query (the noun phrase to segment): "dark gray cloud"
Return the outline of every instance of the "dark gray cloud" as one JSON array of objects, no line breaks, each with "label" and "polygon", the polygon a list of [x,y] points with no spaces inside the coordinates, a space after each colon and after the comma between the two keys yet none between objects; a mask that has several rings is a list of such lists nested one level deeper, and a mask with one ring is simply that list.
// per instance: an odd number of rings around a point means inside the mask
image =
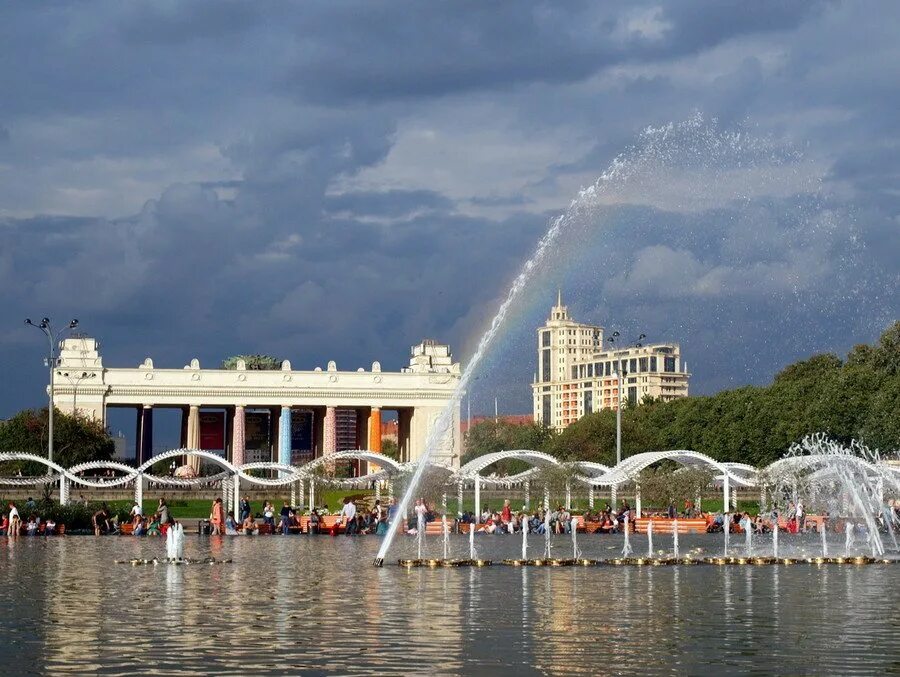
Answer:
[{"label": "dark gray cloud", "polygon": [[270,351],[308,368],[332,359],[352,369],[378,359],[389,369],[402,366],[408,345],[427,335],[449,340],[463,358],[552,216],[559,212],[647,127],[687,118],[699,110],[719,125],[794,145],[821,180],[821,195],[791,189],[792,176],[766,177],[764,191],[748,165],[734,170],[730,191],[748,187],[748,198],[678,210],[678,192],[693,198],[698,179],[669,173],[627,197],[633,204],[599,212],[589,228],[568,235],[528,293],[474,389],[478,409],[500,394],[503,408],[528,411],[534,324],[543,320],[557,284],[562,284],[578,317],[682,342],[698,392],[767,379],[783,364],[812,350],[845,350],[852,342],[873,339],[881,324],[897,316],[900,204],[896,194],[900,60],[896,44],[900,13],[894,3],[697,2],[606,4],[594,3],[301,3],[284,6],[244,3],[6,3],[0,12],[0,283],[5,328],[0,329],[0,362],[7,379],[0,395],[0,415],[42,401],[39,339],[19,325],[26,315],[79,316],[85,329],[104,338],[107,364],[135,364],[149,354],[162,364],[179,366],[194,356],[209,364],[238,351]]}]

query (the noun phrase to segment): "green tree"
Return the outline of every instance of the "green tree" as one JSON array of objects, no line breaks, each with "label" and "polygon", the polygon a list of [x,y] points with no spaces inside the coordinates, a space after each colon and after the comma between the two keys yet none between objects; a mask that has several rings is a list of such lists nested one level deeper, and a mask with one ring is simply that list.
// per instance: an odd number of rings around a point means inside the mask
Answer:
[{"label": "green tree", "polygon": [[236,369],[238,360],[244,360],[248,370],[278,370],[281,366],[281,360],[275,357],[267,355],[253,354],[255,355],[236,355],[223,360],[222,365],[222,369]]},{"label": "green tree", "polygon": [[398,443],[394,439],[385,437],[386,438],[382,438],[382,447],[381,452],[386,456],[399,461],[399,452]]},{"label": "green tree", "polygon": [[[519,449],[536,450],[540,451],[545,450],[554,433],[549,428],[536,423],[524,424],[515,424],[503,421],[486,420],[473,425],[465,434],[465,450],[462,460],[463,464],[483,455],[500,451]],[[497,469],[500,474],[513,474],[529,467],[518,461],[502,461],[497,464]]]},{"label": "green tree", "polygon": [[[92,420],[80,415],[70,415],[56,410],[54,416],[54,461],[63,467],[67,467],[91,461],[109,460],[114,454],[114,443],[108,432],[99,421]],[[48,408],[23,410],[7,421],[0,423],[0,451],[11,452],[24,452],[46,457],[49,425]],[[21,468],[24,474],[31,474],[41,472],[40,468],[30,468],[20,465],[16,470]]]}]

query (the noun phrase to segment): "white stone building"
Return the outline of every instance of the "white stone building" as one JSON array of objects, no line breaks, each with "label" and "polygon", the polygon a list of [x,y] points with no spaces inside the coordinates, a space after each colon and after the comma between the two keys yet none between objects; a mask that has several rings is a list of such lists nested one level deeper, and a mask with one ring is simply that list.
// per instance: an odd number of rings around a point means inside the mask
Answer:
[{"label": "white stone building", "polygon": [[[297,464],[337,450],[337,418],[346,426],[348,410],[355,413],[357,448],[380,451],[382,411],[397,411],[400,461],[415,460],[423,453],[427,436],[450,401],[460,379],[460,365],[454,362],[449,347],[429,339],[412,348],[409,366],[398,372],[384,372],[378,362],[373,362],[370,370],[339,371],[335,363],[309,371],[294,370],[288,361],[282,362],[280,370],[249,370],[241,362],[235,370],[202,367],[196,358],[181,368],[158,368],[150,357],[134,368],[105,367],[102,361],[97,340],[85,337],[62,340],[58,365],[54,373],[54,401],[59,411],[79,413],[106,423],[109,408],[132,408],[136,415],[136,455],[139,463],[152,455],[153,412],[165,407],[182,411],[181,447],[217,451],[236,464],[258,460]],[[459,412],[457,403],[452,422],[434,454],[434,461],[458,467],[460,455]]]}]

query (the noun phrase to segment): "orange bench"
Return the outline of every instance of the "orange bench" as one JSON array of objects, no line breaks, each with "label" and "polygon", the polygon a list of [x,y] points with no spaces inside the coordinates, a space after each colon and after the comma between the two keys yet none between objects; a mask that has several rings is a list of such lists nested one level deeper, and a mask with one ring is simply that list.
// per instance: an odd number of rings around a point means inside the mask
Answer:
[{"label": "orange bench", "polygon": [[[319,533],[329,533],[335,527],[337,533],[343,532],[343,526],[339,515],[325,515],[319,517]],[[300,518],[300,529],[301,533],[309,533],[310,515],[302,515]]]},{"label": "orange bench", "polygon": [[[654,517],[650,518],[639,518],[635,520],[635,532],[645,534],[651,521],[653,522],[653,529],[654,533],[664,533],[669,534],[673,533],[676,520],[665,517]],[[708,522],[706,518],[677,518],[678,534],[697,533],[707,533]]]}]

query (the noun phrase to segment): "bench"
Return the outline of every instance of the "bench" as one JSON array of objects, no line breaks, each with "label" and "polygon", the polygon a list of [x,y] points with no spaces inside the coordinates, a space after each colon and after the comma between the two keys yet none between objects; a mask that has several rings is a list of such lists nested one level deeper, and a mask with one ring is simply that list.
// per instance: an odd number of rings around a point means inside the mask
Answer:
[{"label": "bench", "polygon": [[[336,534],[343,532],[343,527],[339,515],[326,515],[319,517],[319,533],[329,533],[334,529]],[[300,518],[300,529],[301,533],[309,533],[310,515],[302,515]]]},{"label": "bench", "polygon": [[677,520],[678,534],[699,533],[707,533],[708,522],[706,518],[679,518],[676,520],[665,517],[642,518],[635,519],[635,533],[647,534],[648,525],[652,520],[654,533],[672,534]]}]

